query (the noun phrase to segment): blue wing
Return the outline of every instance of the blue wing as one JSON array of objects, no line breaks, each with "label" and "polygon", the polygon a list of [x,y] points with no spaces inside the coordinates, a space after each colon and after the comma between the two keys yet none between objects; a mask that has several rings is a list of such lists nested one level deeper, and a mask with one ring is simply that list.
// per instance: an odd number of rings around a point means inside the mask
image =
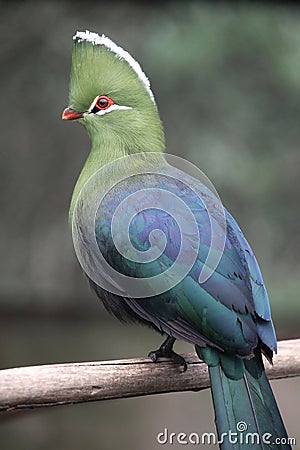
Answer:
[{"label": "blue wing", "polygon": [[[163,198],[150,190],[154,187],[162,192],[168,190],[185,203],[195,218],[201,243],[195,262],[186,277],[178,284],[166,292],[146,298],[132,298],[125,295],[122,300],[135,315],[153,324],[159,329],[175,337],[200,345],[208,344],[230,352],[242,355],[249,355],[259,342],[272,351],[276,349],[276,338],[271,318],[268,297],[256,259],[247,241],[233,217],[226,210],[226,236],[224,250],[217,266],[208,280],[203,283],[199,283],[199,276],[206,262],[211,243],[211,220],[220,228],[217,210],[213,217],[208,214],[207,203],[214,209],[215,196],[197,181],[204,197],[199,196],[189,186],[189,176],[185,174],[186,184],[171,177],[160,175],[138,176],[120,183],[105,196],[99,207],[95,224],[97,242],[101,252],[112,267],[130,277],[152,277],[170,268],[179,254],[183,235],[190,244],[190,252],[197,237],[192,232],[180,208],[175,212],[185,225],[180,228],[177,220],[168,213],[169,206]],[[117,206],[127,197],[136,192],[140,192],[139,200],[140,206],[152,204],[152,208],[138,211],[133,218],[128,229],[132,245],[140,252],[147,252],[152,246],[149,237],[154,230],[160,229],[167,239],[164,251],[157,259],[145,263],[135,262],[121,255],[116,248],[111,233],[111,221]],[[108,301],[117,302],[117,296],[106,294]]]}]

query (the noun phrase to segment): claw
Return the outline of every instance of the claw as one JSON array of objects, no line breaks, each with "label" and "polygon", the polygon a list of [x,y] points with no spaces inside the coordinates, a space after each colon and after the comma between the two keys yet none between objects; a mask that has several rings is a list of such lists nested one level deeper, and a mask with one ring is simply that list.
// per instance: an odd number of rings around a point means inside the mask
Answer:
[{"label": "claw", "polygon": [[155,362],[157,361],[159,356],[158,353],[158,349],[157,351],[153,351],[149,352],[148,357],[151,357],[149,358],[153,361],[151,362]]},{"label": "claw", "polygon": [[160,357],[164,357],[172,359],[173,361],[183,367],[183,371],[184,373],[187,369],[187,364],[184,358],[178,354],[174,352],[172,348],[174,344],[176,338],[168,337],[163,343],[158,350],[151,351],[148,355],[148,357],[150,357],[153,362],[157,362],[157,361]]}]

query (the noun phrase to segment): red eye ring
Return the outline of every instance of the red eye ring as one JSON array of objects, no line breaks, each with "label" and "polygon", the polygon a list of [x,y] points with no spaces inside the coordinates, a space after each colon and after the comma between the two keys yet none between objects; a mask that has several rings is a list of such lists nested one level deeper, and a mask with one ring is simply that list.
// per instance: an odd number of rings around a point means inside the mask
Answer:
[{"label": "red eye ring", "polygon": [[97,99],[94,107],[98,110],[105,110],[107,109],[114,104],[114,102],[109,96],[105,95],[99,95]]}]

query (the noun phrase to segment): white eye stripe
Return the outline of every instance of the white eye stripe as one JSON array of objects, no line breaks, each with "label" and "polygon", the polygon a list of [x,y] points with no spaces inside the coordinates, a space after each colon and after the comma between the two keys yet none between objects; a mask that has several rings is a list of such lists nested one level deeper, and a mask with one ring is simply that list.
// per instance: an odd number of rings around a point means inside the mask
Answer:
[{"label": "white eye stripe", "polygon": [[[123,106],[115,104],[112,104],[111,106],[106,109],[100,110],[93,114],[95,114],[101,116],[106,114],[112,111],[117,110],[127,110],[132,109],[131,107]],[[91,107],[89,111],[90,113],[91,111]]]},{"label": "white eye stripe", "polygon": [[[100,116],[110,112],[114,110],[121,110],[132,109],[131,107],[123,106],[122,105],[118,105],[114,103],[106,109],[100,110],[99,110],[93,114],[101,115]],[[99,98],[99,96],[96,96],[89,109],[88,110],[89,113],[91,113],[95,107],[96,104]]]},{"label": "white eye stripe", "polygon": [[95,106],[98,99],[98,96],[96,96],[89,109],[88,108],[88,112],[91,112]]}]

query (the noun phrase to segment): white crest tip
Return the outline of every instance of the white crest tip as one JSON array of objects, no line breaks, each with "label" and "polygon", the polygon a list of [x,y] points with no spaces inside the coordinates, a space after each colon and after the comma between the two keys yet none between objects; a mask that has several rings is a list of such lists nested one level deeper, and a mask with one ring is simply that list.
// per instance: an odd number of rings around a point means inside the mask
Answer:
[{"label": "white crest tip", "polygon": [[93,45],[101,45],[105,47],[114,54],[118,58],[126,61],[129,65],[136,73],[139,78],[143,83],[151,98],[155,104],[154,96],[151,90],[150,84],[149,80],[143,71],[139,63],[125,50],[121,47],[116,44],[109,38],[104,35],[105,34],[100,35],[94,32],[87,31],[77,31],[73,38],[73,39],[80,43],[81,42],[89,42]]}]

